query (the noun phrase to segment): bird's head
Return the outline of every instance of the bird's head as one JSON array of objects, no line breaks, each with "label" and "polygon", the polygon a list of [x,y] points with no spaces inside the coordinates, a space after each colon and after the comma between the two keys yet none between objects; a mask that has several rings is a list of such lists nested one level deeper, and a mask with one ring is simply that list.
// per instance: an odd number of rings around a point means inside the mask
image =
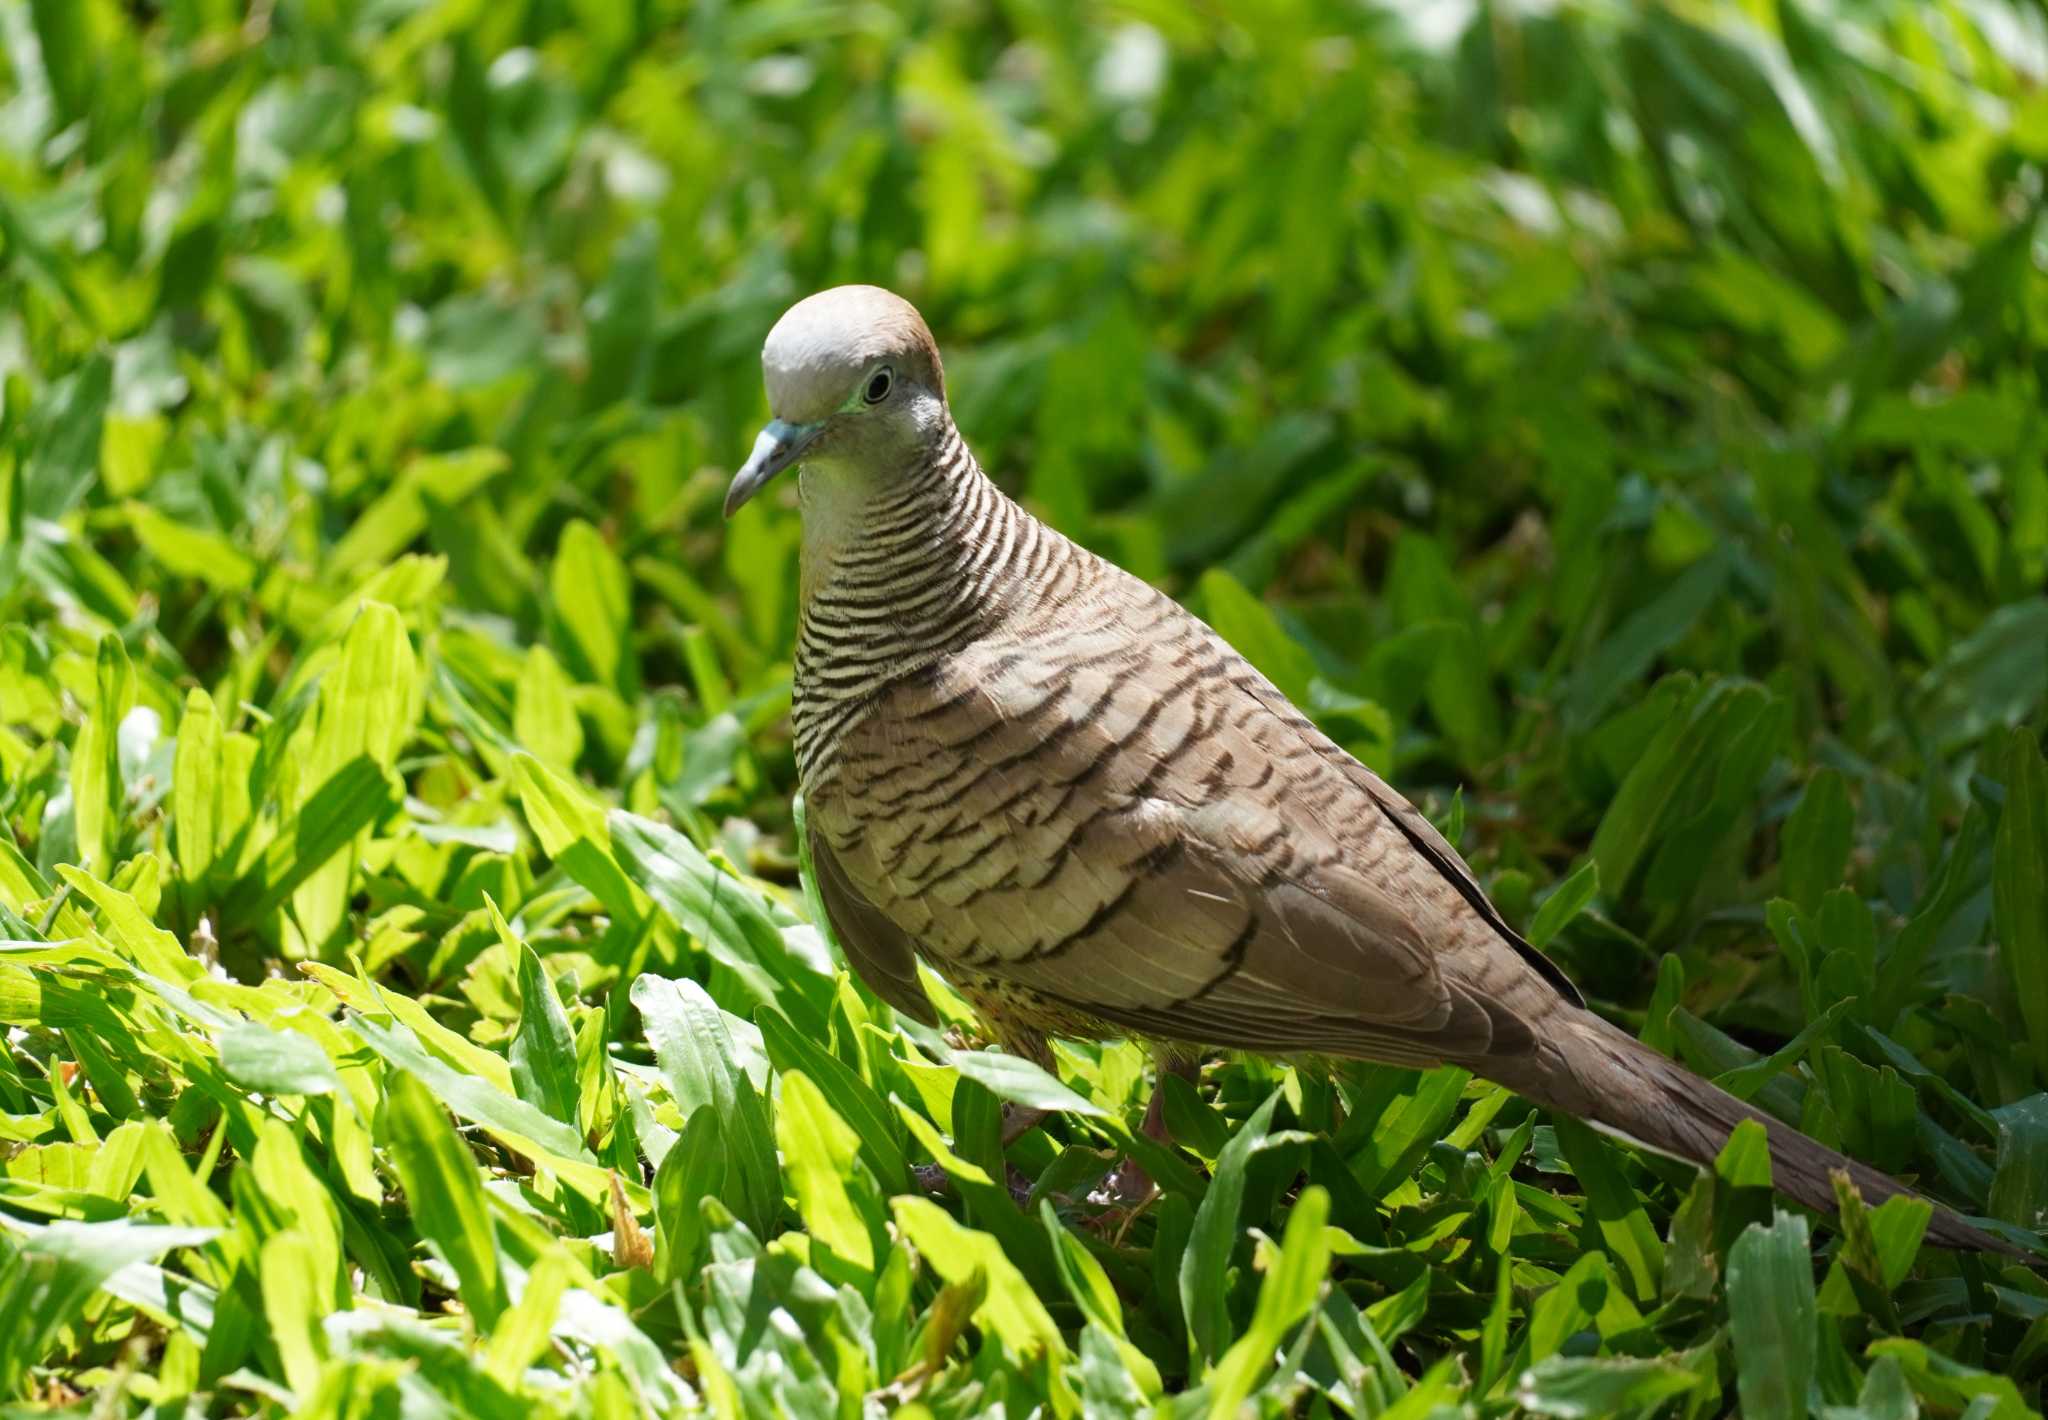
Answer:
[{"label": "bird's head", "polygon": [[934,444],[947,419],[942,367],[935,342],[915,308],[895,294],[874,286],[846,285],[812,295],[789,309],[769,333],[763,351],[763,369],[772,417],[730,485],[723,509],[728,518],[783,469],[800,462],[850,474],[882,473],[901,468]]}]

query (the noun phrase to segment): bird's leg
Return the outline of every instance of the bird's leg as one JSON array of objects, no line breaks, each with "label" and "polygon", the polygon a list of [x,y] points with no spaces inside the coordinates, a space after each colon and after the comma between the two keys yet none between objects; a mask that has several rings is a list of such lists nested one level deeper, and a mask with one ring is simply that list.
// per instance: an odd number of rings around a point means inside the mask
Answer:
[{"label": "bird's leg", "polygon": [[[1002,1115],[1001,1142],[1004,1149],[1047,1117],[1050,1111],[1005,1102]],[[954,1191],[952,1183],[941,1164],[912,1164],[911,1171],[919,1186],[927,1193],[946,1194]],[[1021,1176],[1012,1169],[1011,1190],[1021,1199],[1029,1194],[1031,1184],[1025,1179],[1020,1192],[1018,1181]]]},{"label": "bird's leg", "polygon": [[1005,1149],[1048,1116],[1049,1110],[1005,1102],[1002,1111],[1001,1143]]},{"label": "bird's leg", "polygon": [[[1161,1049],[1156,1053],[1157,1079],[1139,1132],[1158,1143],[1167,1144],[1172,1141],[1164,1117],[1164,1101],[1167,1077],[1176,1076],[1192,1084],[1199,1077],[1200,1061],[1198,1057]],[[1157,1187],[1135,1157],[1127,1157],[1108,1180],[1108,1190],[1112,1197],[1126,1204],[1135,1204],[1150,1197]]]}]

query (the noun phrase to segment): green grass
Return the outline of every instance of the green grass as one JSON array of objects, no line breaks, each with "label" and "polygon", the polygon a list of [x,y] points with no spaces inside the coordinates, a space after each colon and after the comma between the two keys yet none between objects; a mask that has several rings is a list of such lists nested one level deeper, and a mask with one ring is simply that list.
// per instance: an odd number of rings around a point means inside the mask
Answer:
[{"label": "green grass", "polygon": [[[125,1415],[1121,1414],[2014,1417],[2038,1413],[2048,1369],[2048,1271],[1917,1248],[1926,1211],[1909,1201],[1821,1220],[1773,1203],[1755,1140],[1739,1136],[1712,1176],[1633,1153],[1462,1074],[1218,1058],[1167,1102],[1178,1149],[1144,1153],[1164,1195],[1126,1219],[1084,1201],[1130,1141],[1151,1081],[1133,1045],[1063,1045],[1057,1080],[993,1052],[944,990],[945,1035],[902,1022],[846,977],[800,881],[787,727],[797,524],[785,490],[720,523],[722,484],[765,414],[755,353],[785,304],[836,280],[882,280],[918,300],[942,340],[959,420],[987,464],[1047,519],[1189,601],[1337,737],[1430,810],[1502,905],[1615,1019],[1772,1111],[2026,1240],[2048,1219],[2048,330],[2048,108],[2039,7],[1907,3],[1492,6],[1450,39],[1341,0],[1213,6],[711,4],[661,0],[0,0],[0,1405]],[[1001,1100],[1065,1107],[1004,1152]]]}]

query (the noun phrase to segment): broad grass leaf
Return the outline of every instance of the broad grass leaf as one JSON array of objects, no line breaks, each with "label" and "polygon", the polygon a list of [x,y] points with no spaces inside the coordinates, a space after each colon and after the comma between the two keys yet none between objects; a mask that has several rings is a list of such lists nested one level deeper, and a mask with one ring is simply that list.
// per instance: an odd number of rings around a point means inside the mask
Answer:
[{"label": "broad grass leaf", "polygon": [[573,1129],[579,1121],[580,1095],[575,1041],[554,984],[534,949],[514,935],[494,902],[486,896],[486,906],[500,942],[517,957],[520,1010],[518,1026],[508,1052],[515,1092],[522,1100]]},{"label": "broad grass leaf", "polygon": [[1526,935],[1530,944],[1540,950],[1546,948],[1559,932],[1589,904],[1599,891],[1599,868],[1596,860],[1589,858],[1553,889],[1537,910]]},{"label": "broad grass leaf", "polygon": [[504,1314],[486,1342],[486,1370],[502,1387],[516,1387],[527,1369],[537,1363],[554,1346],[556,1321],[566,1291],[580,1270],[565,1246],[559,1243],[541,1254],[529,1269],[516,1303]]},{"label": "broad grass leaf", "polygon": [[1216,451],[1202,472],[1177,484],[1154,505],[1153,516],[1164,535],[1167,561],[1176,568],[1208,563],[1224,555],[1247,532],[1257,527],[1262,513],[1290,489],[1292,476],[1305,460],[1327,444],[1335,432],[1333,422],[1323,415],[1294,410],[1264,419],[1248,446]]},{"label": "broad grass leaf", "polygon": [[430,1087],[436,1100],[459,1117],[483,1127],[503,1144],[582,1188],[592,1197],[603,1197],[609,1187],[607,1174],[589,1153],[574,1127],[546,1115],[533,1106],[474,1075],[462,1073],[428,1052],[414,1033],[401,1022],[351,1013],[347,1025],[398,1074],[410,1075]]},{"label": "broad grass leaf", "polygon": [[146,489],[158,474],[160,463],[170,431],[170,422],[159,413],[112,415],[106,421],[103,433],[100,464],[101,484],[111,497],[126,497]]},{"label": "broad grass leaf", "polygon": [[1066,1351],[1061,1333],[1023,1274],[1011,1263],[993,1237],[962,1226],[936,1204],[915,1195],[893,1198],[891,1208],[897,1225],[935,1271],[950,1284],[965,1284],[978,1273],[985,1279],[986,1291],[971,1313],[974,1321],[992,1334],[1018,1359],[1040,1354],[1063,1355]]},{"label": "broad grass leaf", "polygon": [[347,573],[393,563],[429,524],[429,502],[456,508],[472,498],[490,481],[510,465],[504,450],[480,447],[416,457],[361,514],[328,554],[329,566],[336,572]]},{"label": "broad grass leaf", "polygon": [[861,1139],[833,1110],[820,1089],[801,1071],[783,1072],[775,1124],[784,1169],[794,1191],[800,1213],[813,1240],[864,1274],[872,1273],[876,1260],[869,1222],[855,1202],[850,1186],[858,1183],[854,1167]]},{"label": "broad grass leaf", "polygon": [[[1843,1127],[1843,1149],[1889,1172],[1902,1170],[1918,1145],[1919,1106],[1915,1089],[1889,1065],[1873,1068],[1837,1046],[1823,1043],[1815,1050],[1815,1061]],[[1836,1003],[1835,1012],[1847,1003]]]},{"label": "broad grass leaf", "polygon": [[1737,1125],[1717,1156],[1714,1167],[1717,1177],[1735,1188],[1768,1189],[1773,1185],[1767,1130],[1759,1120],[1744,1120]]},{"label": "broad grass leaf", "polygon": [[1117,1340],[1125,1339],[1123,1310],[1113,1285],[1094,1254],[1061,1223],[1050,1199],[1040,1199],[1039,1217],[1053,1246],[1053,1253],[1062,1283],[1070,1297],[1088,1319]]},{"label": "broad grass leaf", "polygon": [[[1610,895],[1626,894],[1643,862],[1662,860],[1668,883],[1664,893],[1689,889],[1704,865],[1701,852],[1711,849],[1737,812],[1746,805],[1750,786],[1730,760],[1742,749],[1760,775],[1775,744],[1769,735],[1756,735],[1768,708],[1775,703],[1761,688],[1732,681],[1708,681],[1694,688],[1634,757],[1630,769],[1603,816],[1591,847],[1591,856],[1600,863],[1601,883]],[[1681,851],[1674,851],[1670,839],[1686,832]]]},{"label": "broad grass leaf", "polygon": [[1289,1212],[1283,1240],[1262,1283],[1252,1317],[1245,1330],[1218,1361],[1210,1380],[1210,1420],[1229,1420],[1257,1384],[1290,1330],[1313,1311],[1331,1259],[1326,1227],[1330,1202],[1328,1191],[1313,1185],[1303,1190]]},{"label": "broad grass leaf", "polygon": [[1551,1356],[1523,1372],[1516,1385],[1515,1402],[1530,1413],[1576,1420],[1602,1420],[1610,1416],[1642,1413],[1697,1386],[1698,1378],[1687,1368],[1656,1359]]},{"label": "broad grass leaf", "polygon": [[1848,1000],[1837,1000],[1801,1029],[1799,1033],[1770,1055],[1714,1075],[1712,1082],[1740,1099],[1751,1100],[1798,1062],[1818,1042],[1823,1042],[1849,1012],[1854,1003]]},{"label": "broad grass leaf", "polygon": [[778,1072],[803,1071],[830,1103],[835,1114],[853,1128],[860,1140],[862,1157],[887,1193],[903,1192],[909,1185],[901,1134],[894,1115],[871,1085],[835,1055],[794,1028],[784,1017],[766,1007],[755,1014],[771,1064]]},{"label": "broad grass leaf", "polygon": [[596,897],[618,921],[636,921],[643,913],[631,883],[614,856],[605,813],[581,786],[555,773],[530,754],[515,754],[512,763],[513,778],[525,816],[544,852]]},{"label": "broad grass leaf", "polygon": [[223,728],[212,698],[197,687],[188,694],[178,726],[174,759],[171,821],[188,920],[196,916],[206,902],[216,858],[224,845],[223,782],[228,767],[222,761]]},{"label": "broad grass leaf", "polygon": [[1759,1416],[1803,1416],[1817,1368],[1817,1309],[1807,1226],[1803,1219],[1780,1211],[1771,1225],[1751,1224],[1728,1251],[1726,1289],[1739,1392],[1744,1414]]},{"label": "broad grass leaf", "polygon": [[[814,1346],[828,1316],[820,1305],[831,1293],[818,1273],[779,1250],[766,1253],[754,1237],[714,1200],[705,1202],[711,1261],[702,1274],[704,1302],[695,1314],[721,1363],[731,1374],[748,1415],[831,1416],[834,1412],[833,1371],[826,1370],[830,1344]],[[789,1320],[763,1326],[763,1303],[778,1307]]]},{"label": "broad grass leaf", "polygon": [[625,567],[600,533],[587,522],[577,519],[564,527],[550,573],[550,596],[553,613],[562,630],[564,652],[571,668],[582,678],[613,689],[630,702],[639,691],[638,661],[631,644],[631,582]]},{"label": "broad grass leaf", "polygon": [[1413,1076],[1412,1087],[1399,1092],[1392,1107],[1381,1117],[1360,1155],[1352,1161],[1352,1167],[1367,1195],[1377,1198],[1410,1174],[1444,1132],[1459,1105],[1472,1075],[1458,1067],[1443,1067]]},{"label": "broad grass leaf", "polygon": [[610,838],[620,864],[639,887],[737,979],[748,993],[747,1012],[764,1005],[781,1011],[802,1028],[823,1034],[825,998],[832,982],[792,955],[754,888],[717,866],[684,836],[651,820],[615,810],[608,819]]},{"label": "broad grass leaf", "polygon": [[703,1199],[722,1196],[728,1180],[724,1133],[716,1105],[706,1102],[690,1112],[675,1142],[662,1157],[653,1184],[656,1224],[655,1277],[665,1285],[684,1278],[698,1256],[704,1240]]},{"label": "broad grass leaf", "polygon": [[[1092,1319],[1082,1327],[1078,1340],[1078,1362],[1075,1369],[1084,1415],[1142,1415],[1150,1397],[1157,1396],[1157,1389],[1144,1390],[1140,1379],[1145,1372],[1129,1358],[1134,1349],[1111,1334]],[[1140,1353],[1135,1354],[1145,1367],[1152,1363]]]},{"label": "broad grass leaf", "polygon": [[1657,1300],[1662,1279],[1664,1248],[1638,1194],[1625,1177],[1607,1143],[1587,1125],[1563,1115],[1555,1117],[1556,1138],[1586,1196],[1586,1216],[1592,1230],[1619,1264],[1637,1302],[1648,1304]]},{"label": "broad grass leaf", "polygon": [[[954,1142],[950,1145],[937,1127],[896,1096],[891,1099],[911,1137],[939,1164],[966,1206],[971,1223],[992,1236],[1012,1263],[1042,1292],[1058,1287],[1058,1270],[1050,1243],[1019,1209],[1009,1189],[997,1132],[999,1124],[991,1095],[970,1085],[955,1094]],[[976,1098],[988,1112],[977,1116]]]},{"label": "broad grass leaf", "polygon": [[1853,811],[1842,775],[1833,769],[1823,769],[1808,783],[1797,807],[1787,820],[1781,838],[1782,883],[1785,896],[1809,913],[1818,910],[1824,897],[1842,882],[1852,846]]},{"label": "broad grass leaf", "polygon": [[642,1015],[647,1035],[675,1101],[687,1116],[703,1105],[712,1104],[722,1122],[728,1145],[727,1158],[733,1181],[729,1201],[752,1231],[765,1234],[781,1211],[782,1197],[768,1106],[737,1062],[732,1039],[719,1008],[696,982],[641,975],[631,986],[631,1002]]},{"label": "broad grass leaf", "polygon": [[513,1093],[511,1073],[505,1058],[435,1020],[432,1011],[420,1001],[395,990],[386,990],[371,981],[320,963],[304,963],[299,971],[320,984],[344,1005],[372,1018],[390,1017],[411,1032],[429,1053],[460,1073],[476,1076],[508,1096]]},{"label": "broad grass leaf", "polygon": [[[113,366],[106,354],[95,354],[57,385],[41,414],[38,435],[27,453],[21,487],[22,511],[30,517],[53,522],[72,510],[83,499],[98,474],[104,420],[112,392]],[[66,7],[38,4],[38,12]]]},{"label": "broad grass leaf", "polygon": [[1479,621],[1439,539],[1408,531],[1396,543],[1387,577],[1386,593],[1401,627],[1443,622],[1445,629],[1428,659],[1424,677],[1425,698],[1434,719],[1466,765],[1486,765],[1500,750],[1503,728]]},{"label": "broad grass leaf", "polygon": [[1915,688],[1917,718],[1945,754],[1977,741],[2001,726],[2020,727],[2048,694],[2048,658],[2040,655],[2040,647],[2048,642],[2048,596],[2036,596],[1993,609],[1973,633],[1956,641],[1940,662],[1929,670]]},{"label": "broad grass leaf", "polygon": [[120,726],[136,702],[135,680],[127,649],[118,635],[110,633],[99,640],[94,682],[96,691],[92,706],[75,742],[71,759],[72,804],[80,867],[112,878],[126,800],[119,749]]},{"label": "broad grass leaf", "polygon": [[1905,1279],[1919,1251],[1933,1212],[1933,1206],[1928,1200],[1901,1194],[1890,1198],[1869,1213],[1870,1227],[1882,1269],[1883,1286],[1896,1290]]},{"label": "broad grass leaf", "polygon": [[1903,1369],[1894,1356],[1880,1355],[1864,1376],[1856,1407],[1856,1420],[1918,1420],[1920,1407]]},{"label": "broad grass leaf", "polygon": [[44,1225],[17,1222],[0,1233],[0,1314],[13,1322],[0,1330],[0,1394],[17,1395],[30,1367],[49,1355],[56,1336],[79,1316],[99,1288],[130,1264],[154,1259],[174,1249],[202,1247],[216,1235],[213,1229],[153,1226],[123,1221],[87,1222],[59,1221]]},{"label": "broad grass leaf", "polygon": [[1231,1133],[1227,1118],[1203,1099],[1194,1084],[1176,1073],[1161,1072],[1157,1086],[1163,1098],[1163,1114],[1169,1137],[1177,1144],[1208,1160],[1216,1159],[1228,1143]]},{"label": "broad grass leaf", "polygon": [[143,1156],[149,1124],[142,1119],[130,1118],[113,1129],[92,1161],[87,1183],[88,1189],[99,1196],[117,1200],[128,1200],[144,1170]]},{"label": "broad grass leaf", "polygon": [[632,226],[620,238],[607,264],[605,274],[585,302],[584,314],[589,323],[590,373],[584,385],[586,403],[637,396],[647,378],[661,291],[658,259],[662,246],[662,230],[651,217]]},{"label": "broad grass leaf", "polygon": [[1032,1061],[1001,1051],[955,1050],[944,1058],[962,1077],[982,1085],[999,1098],[1021,1106],[1097,1118],[1108,1118],[1107,1110],[1080,1095]]},{"label": "broad grass leaf", "polygon": [[[14,844],[10,837],[0,837],[0,905],[17,914],[31,910],[32,905],[43,902],[51,896],[51,888],[36,867]],[[25,939],[36,935],[30,927],[19,934]]]},{"label": "broad grass leaf", "polygon": [[[340,766],[305,799],[292,817],[289,830],[271,841],[260,858],[229,892],[222,908],[223,923],[238,927],[257,922],[292,898],[299,888],[398,806],[399,794],[389,774],[372,758],[365,754]],[[338,911],[340,903],[323,898],[322,902]]]},{"label": "broad grass leaf", "polygon": [[[274,1117],[262,1117],[256,1128],[257,1142],[248,1163],[248,1178],[260,1193],[266,1207],[281,1226],[274,1231],[295,1233],[306,1245],[301,1260],[314,1293],[325,1311],[343,1303],[349,1294],[348,1280],[343,1272],[343,1218],[324,1178],[313,1171],[292,1128]],[[260,1222],[255,1225],[259,1236],[269,1236],[271,1231]]]},{"label": "broad grass leaf", "polygon": [[1774,761],[1785,752],[1792,707],[1785,699],[1751,686],[1729,703],[1731,713],[1715,727],[1712,737],[1711,778],[1704,769],[1694,781],[1672,790],[1680,812],[1656,853],[1642,882],[1643,897],[1670,912],[1683,911],[1700,894],[1711,866],[1736,842]]},{"label": "broad grass leaf", "polygon": [[2024,729],[2014,731],[2007,741],[2005,757],[2005,799],[1994,844],[1992,881],[1993,913],[2002,959],[2011,978],[2039,1079],[2048,1082],[2048,767],[2034,733]]},{"label": "broad grass leaf", "polygon": [[2034,1413],[2013,1378],[1987,1371],[1942,1353],[1913,1338],[1889,1337],[1870,1342],[1867,1353],[1881,1364],[1886,1360],[1896,1363],[1914,1392],[1941,1406],[1946,1411],[1997,1420],[2027,1420]]},{"label": "broad grass leaf", "polygon": [[486,1335],[504,1310],[505,1294],[490,1217],[476,1159],[457,1137],[432,1089],[409,1073],[394,1070],[385,1098],[383,1129],[391,1159],[404,1188],[413,1222],[422,1238],[455,1273],[463,1305]]},{"label": "broad grass leaf", "polygon": [[[1905,926],[1880,962],[1871,1013],[1872,1022],[1879,1030],[1890,1030],[1901,1012],[1923,990],[1922,977],[1944,929],[1976,899],[1983,885],[1984,849],[1992,834],[1985,811],[1973,802],[1965,812],[1947,854]],[[1996,921],[1996,888],[1994,882],[1993,909]]]},{"label": "broad grass leaf", "polygon": [[[370,759],[381,771],[390,772],[400,747],[409,739],[422,697],[418,662],[400,614],[390,606],[374,601],[364,603],[343,639],[338,658],[321,679],[317,709],[301,781],[305,793],[296,808],[304,817],[332,777],[361,756]],[[359,832],[346,851],[328,855],[291,893],[294,915],[312,953],[319,953],[341,928],[362,836]]]},{"label": "broad grass leaf", "polygon": [[[1511,1313],[1516,1302],[1513,1284],[1513,1258],[1502,1251],[1493,1274],[1493,1294],[1480,1330],[1476,1382],[1481,1394],[1490,1393],[1499,1379],[1506,1360]],[[1497,1193],[1512,1197],[1512,1181],[1504,1178],[1497,1181]]]},{"label": "broad grass leaf", "polygon": [[1362,1315],[1382,1340],[1390,1345],[1408,1332],[1422,1324],[1428,1312],[1431,1284],[1429,1270],[1419,1267],[1412,1278],[1397,1291],[1371,1304]]},{"label": "broad grass leaf", "polygon": [[340,1079],[329,1056],[311,1038],[293,1031],[278,1031],[251,1020],[223,1033],[218,1046],[222,1070],[228,1079],[242,1088],[267,1095],[328,1095],[340,1089]]},{"label": "broad grass leaf", "polygon": [[1582,663],[1565,690],[1562,708],[1567,725],[1581,728],[1593,724],[1628,684],[1639,679],[1661,653],[1679,641],[1718,597],[1734,566],[1733,555],[1716,551],[1696,563],[1653,600],[1635,611]]},{"label": "broad grass leaf", "polygon": [[571,771],[582,751],[585,737],[575,704],[572,685],[552,653],[543,645],[530,646],[521,666],[514,702],[513,733],[519,744],[538,759],[559,771]]},{"label": "broad grass leaf", "polygon": [[2048,1093],[2038,1093],[1993,1111],[1999,1130],[1997,1164],[1986,1209],[1989,1215],[2040,1233],[2048,1233]]},{"label": "broad grass leaf", "polygon": [[1571,1336],[1591,1325],[1604,1337],[1632,1329],[1641,1324],[1641,1316],[1626,1298],[1605,1252],[1583,1252],[1561,1279],[1532,1304],[1520,1354],[1524,1365],[1538,1364],[1557,1353]]},{"label": "broad grass leaf", "polygon": [[256,582],[258,564],[229,539],[219,533],[172,518],[146,503],[131,500],[122,509],[129,530],[159,564],[176,576],[199,581],[226,595],[244,592]]},{"label": "broad grass leaf", "polygon": [[327,1348],[320,1323],[333,1307],[315,1280],[319,1275],[312,1245],[297,1231],[286,1231],[265,1239],[259,1253],[259,1269],[265,1317],[272,1342],[276,1345],[286,1381],[301,1397],[309,1397],[318,1384]]},{"label": "broad grass leaf", "polygon": [[67,866],[58,869],[61,881],[93,905],[120,956],[144,972],[174,986],[191,983],[203,974],[204,968],[191,958],[173,934],[156,925],[131,895],[83,871]]},{"label": "broad grass leaf", "polygon": [[166,1319],[174,1326],[166,1351],[186,1342],[196,1349],[208,1345],[218,1315],[248,1314],[231,1298],[224,1300],[218,1291],[187,1276],[144,1261],[129,1262],[101,1285],[102,1292]]},{"label": "broad grass leaf", "polygon": [[1229,1270],[1233,1253],[1241,1239],[1239,1212],[1245,1193],[1245,1171],[1253,1155],[1265,1141],[1282,1092],[1275,1090],[1245,1121],[1218,1158],[1211,1182],[1196,1214],[1187,1248],[1179,1263],[1178,1292],[1196,1360],[1216,1361],[1228,1346],[1232,1332],[1228,1308]]}]

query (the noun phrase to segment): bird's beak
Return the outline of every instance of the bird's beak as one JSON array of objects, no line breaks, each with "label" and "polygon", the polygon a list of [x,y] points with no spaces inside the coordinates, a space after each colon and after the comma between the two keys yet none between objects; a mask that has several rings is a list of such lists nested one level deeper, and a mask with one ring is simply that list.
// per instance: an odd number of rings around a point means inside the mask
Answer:
[{"label": "bird's beak", "polygon": [[724,502],[724,516],[729,518],[776,475],[797,461],[824,429],[824,421],[801,425],[774,417],[760,433],[749,457],[733,478]]}]

